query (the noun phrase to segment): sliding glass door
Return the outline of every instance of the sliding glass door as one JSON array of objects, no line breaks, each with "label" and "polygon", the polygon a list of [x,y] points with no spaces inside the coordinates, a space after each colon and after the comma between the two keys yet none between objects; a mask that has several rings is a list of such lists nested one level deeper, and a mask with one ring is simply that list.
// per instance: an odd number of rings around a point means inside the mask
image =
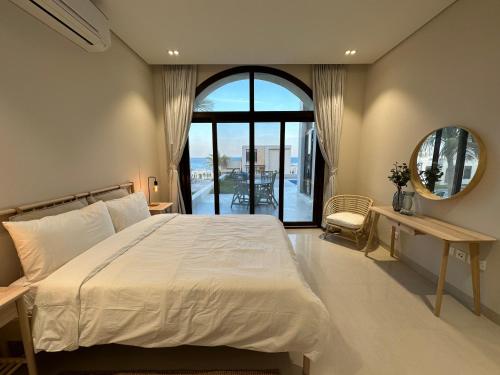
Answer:
[{"label": "sliding glass door", "polygon": [[309,89],[295,78],[275,69],[259,67],[242,67],[231,69],[209,79],[199,86],[188,141],[180,167],[181,182],[187,213],[206,215],[263,214],[275,216],[290,226],[319,225],[321,221],[323,176],[324,163],[317,144],[313,107]]},{"label": "sliding glass door", "polygon": [[213,154],[212,127],[212,123],[193,123],[190,128],[189,139],[189,156],[190,176],[189,180],[191,193],[192,211],[195,214],[205,214],[210,215],[215,213],[214,183]]},{"label": "sliding glass door", "polygon": [[[279,186],[281,166],[280,123],[255,123],[254,128],[254,148],[253,152],[254,168],[254,199],[255,213],[271,215],[281,218],[280,214],[279,205],[280,190]],[[247,155],[250,156],[250,149],[247,149]],[[248,157],[246,163],[250,162]]]},{"label": "sliding glass door", "polygon": [[249,164],[245,156],[248,151],[250,137],[248,123],[217,123],[216,129],[217,139],[218,161],[217,169],[218,171],[218,203],[219,209],[217,211],[221,214],[250,214],[250,195]]},{"label": "sliding glass door", "polygon": [[290,122],[285,124],[285,147],[288,151],[290,156],[285,157],[284,209],[284,221],[291,222],[309,222],[313,220],[315,175],[316,151],[316,143],[317,143],[314,123],[304,122]]}]

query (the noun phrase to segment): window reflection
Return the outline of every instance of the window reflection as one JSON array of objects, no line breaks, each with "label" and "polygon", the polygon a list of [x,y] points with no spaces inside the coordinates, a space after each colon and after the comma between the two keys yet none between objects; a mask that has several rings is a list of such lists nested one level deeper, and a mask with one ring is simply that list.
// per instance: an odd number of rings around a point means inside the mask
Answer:
[{"label": "window reflection", "polygon": [[448,198],[464,189],[470,182],[474,176],[478,167],[479,157],[479,146],[470,133],[466,129],[455,127],[445,127],[437,130],[427,137],[420,147],[417,158],[417,167],[420,179],[424,185],[429,191],[442,198]]}]

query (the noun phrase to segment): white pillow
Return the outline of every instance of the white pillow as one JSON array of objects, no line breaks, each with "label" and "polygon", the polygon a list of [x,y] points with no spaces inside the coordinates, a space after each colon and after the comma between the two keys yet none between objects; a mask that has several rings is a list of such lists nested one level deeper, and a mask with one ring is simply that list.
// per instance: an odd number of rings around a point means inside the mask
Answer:
[{"label": "white pillow", "polygon": [[26,277],[31,282],[39,281],[44,278],[75,257],[115,233],[108,210],[103,202],[98,202],[83,208],[53,216],[45,217],[41,219],[21,222],[3,222],[4,226],[8,231],[13,240]]},{"label": "white pillow", "polygon": [[108,209],[116,232],[120,231],[131,225],[143,220],[151,216],[145,196],[143,192],[137,192],[122,198],[106,201],[105,203]]}]

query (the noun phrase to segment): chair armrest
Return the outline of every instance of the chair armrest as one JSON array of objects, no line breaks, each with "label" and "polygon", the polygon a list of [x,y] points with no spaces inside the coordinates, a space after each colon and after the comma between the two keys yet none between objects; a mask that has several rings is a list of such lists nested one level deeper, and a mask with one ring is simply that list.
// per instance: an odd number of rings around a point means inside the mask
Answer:
[{"label": "chair armrest", "polygon": [[328,200],[325,204],[323,210],[323,220],[329,215],[336,212],[332,209],[334,208],[329,206],[331,206],[331,202],[333,201],[335,197],[332,197],[328,199]]}]

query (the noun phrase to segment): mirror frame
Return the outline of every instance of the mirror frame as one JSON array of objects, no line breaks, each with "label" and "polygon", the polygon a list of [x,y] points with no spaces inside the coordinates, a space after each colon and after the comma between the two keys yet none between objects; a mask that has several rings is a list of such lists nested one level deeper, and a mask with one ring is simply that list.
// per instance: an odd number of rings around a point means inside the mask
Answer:
[{"label": "mirror frame", "polygon": [[[487,159],[486,152],[486,148],[482,140],[475,132],[468,128],[457,125],[452,125],[437,129],[436,129],[429,133],[418,143],[411,156],[410,163],[410,178],[415,191],[421,196],[429,200],[440,201],[455,199],[463,196],[469,192],[478,184],[482,177],[486,168]],[[460,128],[465,130],[471,134],[479,147],[479,157],[477,170],[470,182],[463,190],[447,198],[441,198],[427,189],[419,177],[417,165],[417,160],[420,149],[425,140],[439,129],[449,128],[450,127]]]}]

